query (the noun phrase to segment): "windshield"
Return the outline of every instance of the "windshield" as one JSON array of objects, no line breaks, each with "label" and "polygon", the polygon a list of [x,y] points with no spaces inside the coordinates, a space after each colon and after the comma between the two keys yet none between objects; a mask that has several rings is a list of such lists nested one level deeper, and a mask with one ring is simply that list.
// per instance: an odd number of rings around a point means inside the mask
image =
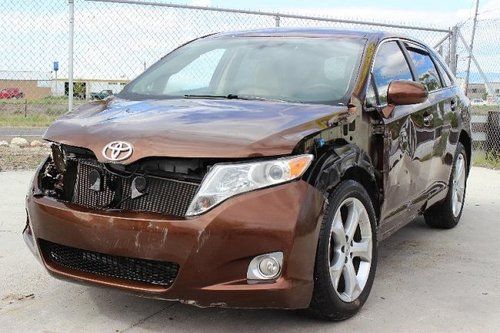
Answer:
[{"label": "windshield", "polygon": [[136,79],[126,86],[120,96],[127,99],[208,98],[225,98],[268,99],[292,102],[330,104],[342,101],[351,88],[357,72],[364,44],[363,39],[272,37],[225,37],[201,39],[188,44],[176,50],[161,60]]}]

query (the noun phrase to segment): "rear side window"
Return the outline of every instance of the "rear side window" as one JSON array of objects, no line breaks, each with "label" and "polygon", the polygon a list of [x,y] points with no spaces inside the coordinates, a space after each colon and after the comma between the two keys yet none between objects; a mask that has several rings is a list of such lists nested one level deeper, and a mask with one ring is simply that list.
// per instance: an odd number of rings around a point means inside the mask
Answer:
[{"label": "rear side window", "polygon": [[432,91],[438,89],[442,87],[440,80],[439,75],[433,61],[427,53],[421,50],[411,47],[407,47],[408,51],[413,63],[415,68],[416,80],[423,84],[427,87],[428,91]]},{"label": "rear side window", "polygon": [[387,103],[387,92],[390,82],[397,80],[407,80],[412,81],[413,79],[409,66],[397,42],[393,41],[384,43],[378,48],[373,70],[373,74],[379,97],[379,101],[382,105]]}]

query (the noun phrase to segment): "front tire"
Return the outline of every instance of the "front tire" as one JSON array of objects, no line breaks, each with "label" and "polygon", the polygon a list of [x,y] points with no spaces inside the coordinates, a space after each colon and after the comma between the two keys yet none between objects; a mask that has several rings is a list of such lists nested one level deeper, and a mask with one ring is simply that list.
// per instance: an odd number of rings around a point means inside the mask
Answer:
[{"label": "front tire", "polygon": [[310,307],[312,314],[322,319],[337,321],[348,319],[360,310],[365,302],[371,290],[375,274],[377,262],[376,218],[372,202],[366,190],[357,181],[348,180],[340,183],[329,195],[329,203],[325,213],[319,236],[315,266],[314,289]]},{"label": "front tire", "polygon": [[456,154],[449,183],[449,188],[447,196],[443,201],[435,205],[424,213],[425,221],[431,227],[443,229],[451,229],[457,225],[461,217],[465,200],[467,173],[467,157],[465,149],[461,143],[458,142]]}]

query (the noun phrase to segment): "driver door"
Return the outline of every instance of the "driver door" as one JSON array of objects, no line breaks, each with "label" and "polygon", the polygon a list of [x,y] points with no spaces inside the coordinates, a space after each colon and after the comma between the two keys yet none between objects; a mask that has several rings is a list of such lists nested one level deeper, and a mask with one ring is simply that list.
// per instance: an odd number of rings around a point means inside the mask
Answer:
[{"label": "driver door", "polygon": [[[428,109],[427,102],[415,105],[401,105],[395,106],[390,116],[383,118],[384,126],[384,154],[383,158],[384,188],[385,195],[381,210],[381,230],[383,234],[389,234],[415,218],[425,201],[424,195],[428,182],[428,173],[423,168],[417,153],[419,149],[419,138],[417,134],[421,121]],[[372,74],[375,87],[378,97],[378,104],[381,109],[387,106],[387,92],[389,84],[393,81],[398,80],[414,81],[411,67],[399,41],[391,40],[382,43],[377,52]]]}]

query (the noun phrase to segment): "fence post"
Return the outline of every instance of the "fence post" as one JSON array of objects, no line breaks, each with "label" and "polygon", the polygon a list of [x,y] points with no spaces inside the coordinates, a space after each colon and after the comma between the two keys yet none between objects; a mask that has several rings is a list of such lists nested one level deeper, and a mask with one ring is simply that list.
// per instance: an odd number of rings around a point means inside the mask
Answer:
[{"label": "fence post", "polygon": [[68,55],[68,110],[70,113],[73,109],[73,61],[74,33],[74,0],[68,0],[69,10],[69,33],[68,40],[69,38],[68,48],[69,46]]},{"label": "fence post", "polygon": [[469,84],[470,72],[471,63],[473,52],[474,42],[476,29],[478,12],[479,4],[479,0],[476,0],[475,13],[473,24],[471,40],[469,50],[469,55],[467,63],[467,68],[465,82],[465,93],[467,97]]},{"label": "fence post", "polygon": [[275,17],[275,27],[280,27],[280,17],[281,16],[277,15]]},{"label": "fence post", "polygon": [[454,25],[456,26],[452,27],[452,31],[450,37],[449,61],[449,67],[453,74],[454,75],[456,76],[457,72],[457,53],[458,35],[459,29],[458,25]]}]

